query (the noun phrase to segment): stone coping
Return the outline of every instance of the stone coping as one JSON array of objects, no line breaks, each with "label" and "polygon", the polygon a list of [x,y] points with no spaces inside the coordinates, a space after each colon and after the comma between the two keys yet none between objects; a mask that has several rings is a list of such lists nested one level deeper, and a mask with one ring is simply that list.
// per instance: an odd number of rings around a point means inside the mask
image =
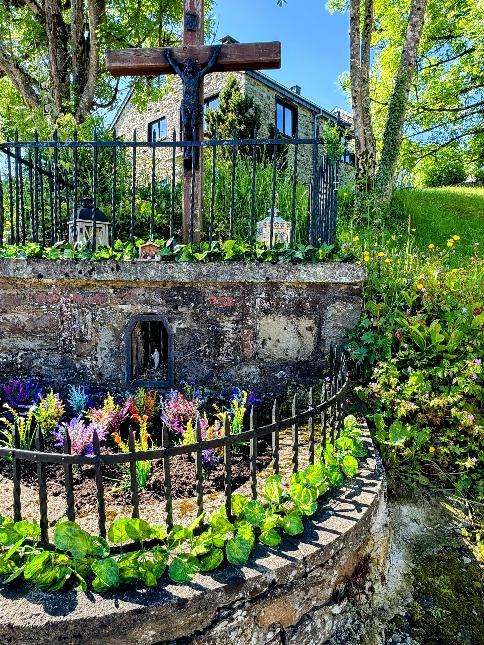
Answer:
[{"label": "stone coping", "polygon": [[164,284],[191,283],[207,284],[214,283],[278,283],[295,285],[300,284],[336,284],[361,286],[366,278],[366,269],[352,263],[334,263],[296,264],[281,262],[277,264],[249,262],[233,262],[189,263],[145,261],[119,262],[109,260],[96,262],[63,260],[52,261],[40,259],[0,259],[0,279],[19,279],[42,280],[47,282],[62,281],[117,283],[148,282]]},{"label": "stone coping", "polygon": [[[112,645],[122,642],[126,644],[158,644],[186,637],[211,625],[220,610],[226,612],[241,602],[263,597],[267,593],[277,593],[278,587],[297,586],[326,566],[335,566],[329,561],[348,548],[356,552],[365,543],[385,492],[383,467],[370,439],[367,428],[363,428],[368,453],[357,477],[347,482],[344,488],[327,495],[316,515],[306,521],[305,533],[297,538],[287,538],[275,549],[258,544],[247,565],[241,568],[228,566],[211,574],[197,575],[191,584],[175,585],[166,580],[154,589],[132,588],[102,595],[72,591],[65,593],[46,593],[30,588],[0,587],[0,644],[43,645],[62,642]],[[227,633],[227,643],[232,642]]]}]

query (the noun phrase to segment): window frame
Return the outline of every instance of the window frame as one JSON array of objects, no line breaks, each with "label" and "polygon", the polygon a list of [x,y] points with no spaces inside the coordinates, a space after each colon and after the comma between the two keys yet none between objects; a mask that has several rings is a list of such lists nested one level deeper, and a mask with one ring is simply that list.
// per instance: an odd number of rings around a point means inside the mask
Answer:
[{"label": "window frame", "polygon": [[[275,130],[278,136],[289,138],[293,138],[296,136],[298,129],[298,109],[296,105],[280,96],[276,95],[275,100]],[[286,111],[290,111],[292,115],[292,121],[291,134],[287,134],[285,131],[286,121]],[[280,130],[278,126],[278,109],[280,105],[283,109],[283,130]]]},{"label": "window frame", "polygon": [[[148,123],[148,143],[155,143],[159,141],[166,141],[168,137],[168,128],[167,117],[163,116]],[[165,123],[165,136],[159,139],[153,140],[152,133],[152,127],[156,124],[161,123],[163,120]]]}]

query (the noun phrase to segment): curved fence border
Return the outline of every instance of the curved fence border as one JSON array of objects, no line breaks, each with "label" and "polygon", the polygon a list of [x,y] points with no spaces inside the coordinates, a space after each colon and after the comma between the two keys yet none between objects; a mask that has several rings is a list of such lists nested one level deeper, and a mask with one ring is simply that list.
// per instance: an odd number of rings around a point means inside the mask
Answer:
[{"label": "curved fence border", "polygon": [[[102,454],[98,435],[94,431],[92,455],[71,455],[69,437],[65,435],[62,453],[45,452],[42,431],[38,428],[35,435],[35,450],[20,450],[18,431],[14,432],[13,447],[0,447],[0,457],[10,457],[12,464],[13,500],[13,514],[15,522],[22,520],[21,488],[22,462],[35,462],[37,469],[37,481],[41,535],[41,542],[48,545],[48,499],[46,467],[50,465],[60,465],[64,469],[66,500],[66,517],[72,521],[76,520],[73,475],[73,466],[90,466],[94,468],[95,477],[99,534],[106,538],[106,517],[103,466],[110,464],[129,464],[132,518],[140,518],[139,488],[135,462],[163,460],[166,523],[169,531],[173,526],[173,499],[171,491],[170,457],[182,455],[195,455],[197,512],[200,516],[204,509],[202,452],[208,449],[223,448],[224,456],[224,496],[227,515],[231,517],[232,483],[232,451],[234,444],[250,443],[250,485],[252,498],[257,499],[258,474],[257,469],[257,442],[259,438],[271,436],[272,450],[271,464],[274,473],[278,474],[280,470],[280,432],[291,429],[291,468],[293,473],[298,471],[301,451],[300,430],[302,425],[307,426],[307,444],[303,445],[308,452],[308,463],[315,463],[316,445],[325,446],[328,439],[334,444],[342,428],[346,410],[346,395],[349,381],[347,354],[340,348],[331,348],[329,360],[329,374],[323,382],[319,396],[319,403],[315,403],[315,393],[312,387],[307,392],[308,408],[298,410],[298,395],[293,395],[291,416],[281,419],[279,401],[275,398],[272,410],[272,423],[262,426],[258,426],[254,407],[250,409],[249,430],[233,435],[227,418],[224,425],[224,436],[217,439],[202,441],[200,420],[196,422],[195,435],[198,442],[188,445],[171,445],[167,427],[163,425],[162,448],[145,451],[137,451],[135,445],[135,430],[129,429],[129,453]],[[319,424],[319,437],[316,436],[316,428]]]}]

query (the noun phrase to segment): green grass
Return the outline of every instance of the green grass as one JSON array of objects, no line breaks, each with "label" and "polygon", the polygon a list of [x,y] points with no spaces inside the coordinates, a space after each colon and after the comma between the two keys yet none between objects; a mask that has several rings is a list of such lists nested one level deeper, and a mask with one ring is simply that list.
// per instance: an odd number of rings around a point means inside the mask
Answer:
[{"label": "green grass", "polygon": [[456,258],[463,260],[474,253],[474,243],[479,243],[482,252],[484,244],[484,188],[447,187],[443,188],[414,190],[404,189],[395,192],[392,204],[392,210],[401,223],[404,219],[408,224],[409,229],[415,229],[415,242],[420,249],[425,250],[431,243],[444,249],[448,239],[454,235],[458,235],[462,238],[455,248]]}]

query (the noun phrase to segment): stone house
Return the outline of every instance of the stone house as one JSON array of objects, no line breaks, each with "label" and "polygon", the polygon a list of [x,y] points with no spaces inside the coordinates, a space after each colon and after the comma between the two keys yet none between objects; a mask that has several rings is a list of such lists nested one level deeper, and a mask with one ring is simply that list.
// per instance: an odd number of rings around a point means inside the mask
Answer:
[{"label": "stone house", "polygon": [[[252,97],[261,110],[261,128],[258,134],[260,138],[269,137],[274,131],[274,125],[283,137],[309,139],[314,137],[317,124],[321,130],[326,123],[334,123],[340,127],[342,140],[351,141],[352,116],[340,108],[329,111],[305,98],[300,86],[286,87],[265,74],[255,71],[246,72],[212,73],[205,78],[204,101],[205,108],[217,109],[220,94],[230,75],[235,77],[244,96]],[[112,127],[121,138],[131,141],[135,130],[138,141],[156,141],[171,140],[175,134],[178,139],[180,135],[180,123],[181,81],[177,76],[170,80],[170,88],[160,101],[149,103],[145,110],[139,111],[132,103],[129,93],[115,116]],[[299,174],[309,174],[312,160],[312,145],[302,145],[299,150]],[[171,149],[167,147],[159,151],[160,156],[159,164],[167,173],[171,173]],[[345,161],[352,163],[352,153],[349,146],[345,146]],[[231,37],[224,37],[222,43],[235,42]],[[178,164],[181,164],[181,151],[177,151]]]}]

